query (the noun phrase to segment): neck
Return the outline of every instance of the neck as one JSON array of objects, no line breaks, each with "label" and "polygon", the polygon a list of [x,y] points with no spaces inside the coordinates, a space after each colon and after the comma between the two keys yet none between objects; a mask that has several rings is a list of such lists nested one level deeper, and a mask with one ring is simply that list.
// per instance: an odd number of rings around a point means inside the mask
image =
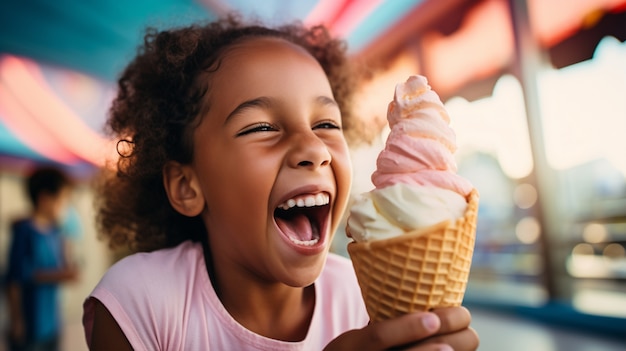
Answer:
[{"label": "neck", "polygon": [[35,226],[41,229],[46,229],[50,227],[55,224],[55,221],[48,216],[47,214],[42,211],[38,211],[36,210],[33,214],[32,219]]},{"label": "neck", "polygon": [[248,330],[272,339],[295,342],[303,340],[307,335],[315,304],[315,290],[313,285],[303,288],[291,287],[278,282],[264,282],[253,276],[247,271],[214,268],[209,270],[212,274],[211,281],[221,302],[232,317]]}]

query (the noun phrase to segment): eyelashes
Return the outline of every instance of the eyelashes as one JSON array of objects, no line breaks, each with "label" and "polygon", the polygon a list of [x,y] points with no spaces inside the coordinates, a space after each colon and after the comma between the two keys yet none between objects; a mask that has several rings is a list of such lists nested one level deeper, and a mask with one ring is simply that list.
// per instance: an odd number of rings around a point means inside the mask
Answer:
[{"label": "eyelashes", "polygon": [[322,121],[314,125],[313,129],[334,129],[341,130],[341,127],[335,121],[329,120],[325,120],[327,121]]},{"label": "eyelashes", "polygon": [[238,137],[254,133],[265,132],[277,131],[279,129],[273,125],[269,123],[257,123],[252,125],[248,126],[241,131],[236,134],[237,138]]},{"label": "eyelashes", "polygon": [[[262,122],[260,123],[256,123],[246,127],[237,133],[235,136],[239,137],[255,133],[272,132],[281,130],[275,125],[270,123]],[[341,126],[337,122],[330,120],[325,120],[317,123],[313,125],[312,129],[317,130],[321,129],[322,130],[326,129],[337,130],[341,130]]]}]

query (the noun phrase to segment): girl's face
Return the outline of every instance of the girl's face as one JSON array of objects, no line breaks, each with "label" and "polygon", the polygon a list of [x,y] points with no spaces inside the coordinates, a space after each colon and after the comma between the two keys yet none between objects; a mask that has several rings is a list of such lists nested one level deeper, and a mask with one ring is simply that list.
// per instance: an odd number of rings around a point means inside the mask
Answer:
[{"label": "girl's face", "polygon": [[346,205],[351,181],[351,167],[347,145],[342,133],[340,111],[334,99],[327,77],[318,62],[302,48],[281,39],[269,38],[254,38],[228,49],[216,72],[211,74],[207,101],[209,109],[194,133],[194,156],[192,166],[199,182],[207,206],[203,214],[208,231],[215,270],[230,266],[240,273],[268,282],[277,282],[300,287],[310,285],[321,272],[332,238]]}]

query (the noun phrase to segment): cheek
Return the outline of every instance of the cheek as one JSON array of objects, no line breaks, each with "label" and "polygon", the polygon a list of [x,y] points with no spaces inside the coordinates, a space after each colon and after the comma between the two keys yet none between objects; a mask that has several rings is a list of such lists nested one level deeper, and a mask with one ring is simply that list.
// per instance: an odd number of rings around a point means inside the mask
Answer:
[{"label": "cheek", "polygon": [[258,150],[247,150],[243,152],[233,150],[218,158],[220,162],[213,162],[205,167],[205,178],[204,194],[210,211],[217,215],[228,216],[237,216],[241,214],[249,216],[265,213],[270,192],[275,181],[277,172],[276,164],[270,155],[265,155]]},{"label": "cheek", "polygon": [[338,149],[333,159],[333,170],[335,174],[337,185],[337,200],[335,204],[337,213],[336,211],[335,215],[341,216],[348,200],[352,182],[352,166],[347,147],[347,146]]}]

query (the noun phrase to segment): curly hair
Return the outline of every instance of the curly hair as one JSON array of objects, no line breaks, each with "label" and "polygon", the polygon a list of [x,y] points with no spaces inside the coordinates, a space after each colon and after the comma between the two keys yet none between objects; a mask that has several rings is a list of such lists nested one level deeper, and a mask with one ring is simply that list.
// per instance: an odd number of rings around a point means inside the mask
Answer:
[{"label": "curly hair", "polygon": [[326,74],[342,115],[344,135],[349,142],[356,140],[358,134],[357,121],[351,114],[351,101],[356,80],[346,55],[346,46],[344,42],[331,37],[323,26],[307,28],[298,23],[271,28],[256,24],[245,24],[236,16],[232,15],[218,21],[161,31],[149,29],[135,59],[125,69],[118,81],[118,94],[110,109],[106,127],[108,133],[118,139],[117,172],[104,172],[97,185],[97,224],[100,233],[106,237],[113,248],[126,246],[132,251],[147,251],[174,246],[186,240],[204,241],[207,234],[203,223],[199,216],[191,218],[179,214],[169,203],[162,179],[162,168],[170,160],[186,164],[191,162],[193,154],[192,134],[205,107],[203,103],[211,73],[215,72],[226,50],[234,44],[251,38],[264,37],[281,38],[304,48],[319,62]]}]

